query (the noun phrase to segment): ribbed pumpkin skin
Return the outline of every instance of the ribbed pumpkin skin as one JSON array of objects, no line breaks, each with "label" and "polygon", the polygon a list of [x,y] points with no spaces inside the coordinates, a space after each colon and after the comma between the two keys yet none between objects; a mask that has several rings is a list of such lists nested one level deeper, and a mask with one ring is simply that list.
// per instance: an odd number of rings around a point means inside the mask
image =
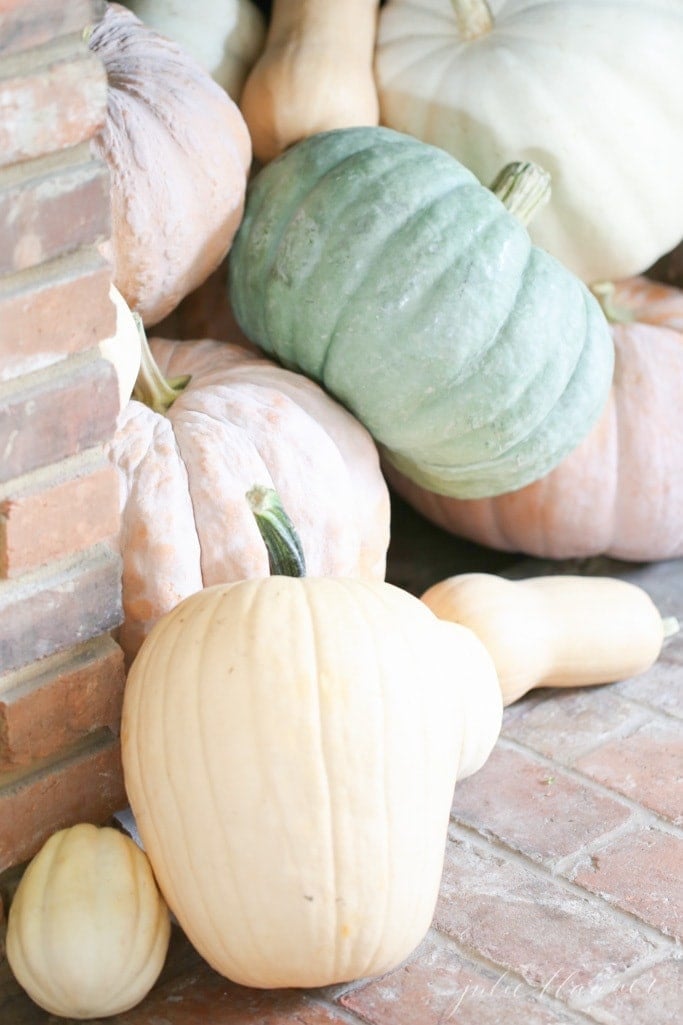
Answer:
[{"label": "ribbed pumpkin skin", "polygon": [[272,577],[210,588],[187,599],[158,623],[142,647],[127,679],[122,722],[122,753],[127,791],[140,833],[164,895],[193,945],[216,970],[238,983],[263,988],[325,985],[381,973],[402,961],[420,941],[431,923],[441,876],[455,776],[481,767],[497,739],[502,713],[500,689],[490,655],[470,630],[440,621],[415,597],[386,583],[344,579]]},{"label": "ribbed pumpkin skin", "polygon": [[54,833],[28,865],[8,912],[7,957],[16,978],[37,1004],[53,1014],[68,1018],[87,1019],[121,1013],[142,1001],[156,981],[166,958],[171,929],[168,909],[159,892],[147,857],[130,838],[114,829],[81,823]]},{"label": "ribbed pumpkin skin", "polygon": [[613,304],[633,312],[637,319],[631,323],[617,323],[612,326],[616,353],[614,384],[601,418],[581,444],[546,477],[518,491],[488,499],[465,501],[444,497],[419,487],[385,463],[385,474],[395,490],[428,519],[452,533],[501,550],[517,551],[543,558],[576,558],[603,554],[633,562],[683,557],[683,417],[681,407],[683,392],[683,291],[636,277],[617,284]]},{"label": "ribbed pumpkin skin", "polygon": [[276,487],[300,536],[310,574],[384,577],[390,529],[389,494],[381,471],[376,447],[364,427],[315,383],[237,345],[205,339],[177,342],[153,337],[149,346],[162,373],[170,378],[191,374],[191,381],[164,416],[133,399],[121,413],[116,434],[108,446],[108,457],[119,473],[121,516],[119,546],[123,563],[123,595],[124,619],[118,639],[130,660],[154,622],[186,596],[206,586],[270,573],[267,553],[245,495],[256,484]]},{"label": "ribbed pumpkin skin", "polygon": [[551,257],[531,245],[527,231],[474,176],[443,151],[388,129],[370,127],[335,131],[314,136],[293,147],[259,173],[248,195],[246,212],[229,257],[229,288],[234,313],[246,336],[282,361],[319,381],[360,419],[396,466],[414,480],[441,493],[466,497],[491,495],[519,487],[545,474],[585,436],[604,404],[612,375],[613,347],[601,308],[584,286]]}]

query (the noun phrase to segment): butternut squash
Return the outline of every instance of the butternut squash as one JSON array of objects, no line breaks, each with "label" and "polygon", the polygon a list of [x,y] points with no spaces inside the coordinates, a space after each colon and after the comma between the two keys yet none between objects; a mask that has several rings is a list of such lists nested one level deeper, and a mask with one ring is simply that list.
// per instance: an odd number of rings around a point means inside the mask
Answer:
[{"label": "butternut squash", "polygon": [[240,100],[241,110],[250,132],[254,154],[259,161],[267,163],[290,145],[308,136],[331,129],[379,124],[379,105],[373,67],[379,0],[274,0],[264,49],[248,75]]},{"label": "butternut squash", "polygon": [[542,576],[515,581],[482,572],[456,575],[430,586],[421,598],[439,618],[464,625],[477,635],[494,659],[505,707],[536,687],[577,687],[617,681],[645,671],[658,659],[665,637],[679,629],[675,618],[663,618],[648,594],[635,584],[613,577],[588,577],[573,575]]}]

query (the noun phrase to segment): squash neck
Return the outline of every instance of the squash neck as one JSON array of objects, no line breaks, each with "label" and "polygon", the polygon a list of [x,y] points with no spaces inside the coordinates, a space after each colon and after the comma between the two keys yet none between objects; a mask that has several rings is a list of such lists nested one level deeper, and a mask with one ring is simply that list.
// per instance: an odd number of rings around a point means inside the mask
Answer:
[{"label": "squash neck", "polygon": [[505,166],[490,186],[491,191],[498,197],[509,212],[526,227],[538,211],[551,199],[551,181],[549,173],[534,163],[527,161],[517,161]]},{"label": "squash neck", "polygon": [[487,0],[451,0],[459,31],[464,41],[471,42],[487,34],[493,29],[494,21]]},{"label": "squash neck", "polygon": [[247,492],[246,497],[267,550],[271,576],[305,577],[306,572],[305,559],[300,539],[292,522],[285,510],[277,493],[274,489],[259,485],[255,485]]},{"label": "squash neck", "polygon": [[141,318],[134,311],[134,315],[140,336],[141,348],[141,363],[133,394],[133,398],[144,404],[157,413],[165,414],[179,395],[183,392],[191,379],[191,375],[184,375],[173,378],[166,378],[162,373],[151,352]]}]

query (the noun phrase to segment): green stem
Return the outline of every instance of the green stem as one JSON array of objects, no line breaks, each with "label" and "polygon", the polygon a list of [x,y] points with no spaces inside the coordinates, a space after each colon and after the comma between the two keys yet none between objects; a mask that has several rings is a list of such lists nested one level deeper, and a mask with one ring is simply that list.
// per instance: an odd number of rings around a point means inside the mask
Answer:
[{"label": "green stem", "polygon": [[460,33],[465,41],[472,41],[490,32],[494,24],[493,18],[487,0],[451,0]]},{"label": "green stem", "polygon": [[167,379],[162,373],[152,355],[141,319],[137,313],[133,312],[140,336],[141,348],[141,365],[133,393],[133,398],[143,403],[157,413],[165,414],[178,396],[182,393],[191,379],[191,375],[184,375],[174,378]]},{"label": "green stem", "polygon": [[608,321],[612,323],[629,323],[635,321],[635,314],[630,310],[625,307],[621,307],[614,303],[615,286],[613,282],[608,281],[591,284],[590,289],[598,300]]},{"label": "green stem", "polygon": [[293,524],[285,510],[277,493],[274,489],[258,485],[253,487],[247,492],[246,497],[268,552],[270,571],[272,575],[303,577],[306,572],[304,555],[300,540]]},{"label": "green stem", "polygon": [[662,623],[664,640],[676,635],[680,630],[680,624],[678,619],[674,616],[663,617]]},{"label": "green stem", "polygon": [[526,227],[536,212],[550,200],[551,192],[550,174],[537,165],[528,161],[517,161],[505,166],[490,186],[491,191],[498,197],[508,210],[512,214]]}]

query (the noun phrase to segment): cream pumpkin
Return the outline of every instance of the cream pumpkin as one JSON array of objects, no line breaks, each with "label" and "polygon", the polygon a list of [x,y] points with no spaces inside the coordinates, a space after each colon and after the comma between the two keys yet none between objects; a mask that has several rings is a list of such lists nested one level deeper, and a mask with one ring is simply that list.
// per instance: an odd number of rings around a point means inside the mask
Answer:
[{"label": "cream pumpkin", "polygon": [[[300,534],[311,573],[383,578],[389,537],[390,514],[388,492],[380,469],[376,447],[369,434],[350,414],[312,382],[234,344],[205,340],[178,342],[152,338],[150,350],[165,378],[192,377],[186,388],[170,389],[164,401],[161,388],[147,387],[149,362],[145,359],[134,398],[122,414],[108,455],[119,471],[122,518],[119,546],[123,561],[123,622],[119,641],[130,659],[154,622],[186,596],[208,585],[268,574],[268,555],[243,496],[253,483],[276,485]],[[140,397],[158,407],[152,410]]]},{"label": "cream pumpkin", "polygon": [[159,892],[148,859],[131,839],[113,828],[80,823],[53,834],[28,864],[9,908],[6,943],[7,958],[16,979],[34,1001],[50,1013],[72,1019],[100,1018],[122,1012],[138,1004],[155,984],[165,960],[170,937],[170,918],[168,908]]},{"label": "cream pumpkin", "polygon": [[114,267],[114,283],[130,307],[139,313],[146,326],[160,321],[186,295],[201,284],[225,257],[242,216],[251,152],[248,130],[236,104],[181,47],[142,23],[130,10],[111,2],[89,37],[89,47],[103,62],[108,78],[107,116],[103,129],[93,141],[93,149],[109,167],[112,217],[112,238],[102,248]]},{"label": "cream pumpkin", "polygon": [[143,841],[164,894],[193,945],[216,970],[242,985],[267,988],[322,986],[378,974],[393,968],[412,952],[430,926],[439,889],[452,794],[456,779],[475,772],[486,760],[501,730],[502,701],[493,663],[483,644],[467,628],[439,621],[419,599],[387,583],[359,579],[275,576],[214,586],[190,596],[155,625],[128,674],[122,721],[122,753],[127,791]]},{"label": "cream pumpkin", "polygon": [[617,283],[609,303],[621,321],[611,324],[616,354],[614,383],[601,419],[584,441],[549,474],[531,485],[490,499],[459,500],[441,496],[417,486],[386,463],[385,474],[392,487],[423,515],[444,529],[490,547],[548,558],[584,557],[601,554],[632,561],[658,560],[683,556],[683,474],[680,467],[683,448],[683,291],[640,278]]},{"label": "cream pumpkin", "polygon": [[381,10],[375,63],[382,123],[448,150],[487,184],[509,160],[534,160],[552,175],[553,199],[529,227],[532,239],[587,282],[624,277],[642,272],[683,237],[683,144],[681,98],[683,94],[683,5],[677,0],[413,0],[388,0]]}]

